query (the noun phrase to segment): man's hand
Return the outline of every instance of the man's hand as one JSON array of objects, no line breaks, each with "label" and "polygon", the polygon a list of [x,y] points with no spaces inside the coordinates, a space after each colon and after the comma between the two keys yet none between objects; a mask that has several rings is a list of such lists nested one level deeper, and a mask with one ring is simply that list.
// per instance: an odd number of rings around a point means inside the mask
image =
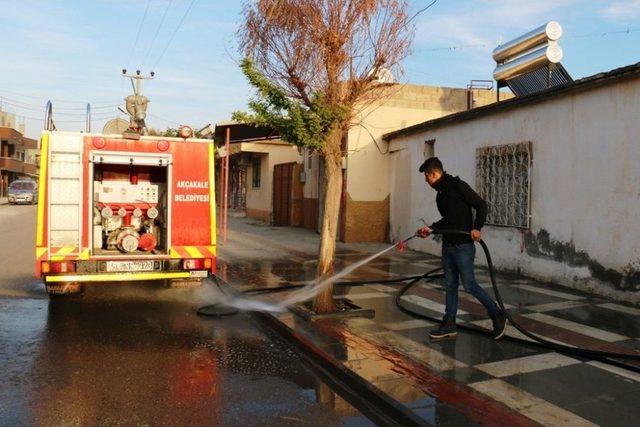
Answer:
[{"label": "man's hand", "polygon": [[478,241],[480,241],[482,237],[481,232],[481,231],[474,229],[470,231],[470,234],[472,239],[477,242]]},{"label": "man's hand", "polygon": [[431,233],[431,229],[427,226],[426,226],[417,230],[416,235],[419,237],[423,238],[427,238]]}]

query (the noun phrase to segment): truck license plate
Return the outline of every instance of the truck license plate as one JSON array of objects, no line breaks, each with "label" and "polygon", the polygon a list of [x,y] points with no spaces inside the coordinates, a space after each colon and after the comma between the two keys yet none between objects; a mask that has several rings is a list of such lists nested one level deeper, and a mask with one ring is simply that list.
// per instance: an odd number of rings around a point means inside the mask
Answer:
[{"label": "truck license plate", "polygon": [[106,271],[111,272],[120,272],[143,271],[154,271],[154,261],[106,261]]},{"label": "truck license plate", "polygon": [[208,271],[204,270],[198,270],[196,271],[190,271],[190,278],[207,278],[208,276]]}]

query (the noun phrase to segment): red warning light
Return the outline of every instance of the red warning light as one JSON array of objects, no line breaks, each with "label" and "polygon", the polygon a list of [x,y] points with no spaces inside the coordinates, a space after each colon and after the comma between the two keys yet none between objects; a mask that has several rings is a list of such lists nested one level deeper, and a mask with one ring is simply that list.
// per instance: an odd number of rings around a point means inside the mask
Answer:
[{"label": "red warning light", "polygon": [[99,137],[94,137],[92,143],[93,141],[93,146],[98,149],[102,149],[106,146],[106,142],[105,138]]},{"label": "red warning light", "polygon": [[157,142],[157,149],[160,151],[167,151],[169,147],[169,142],[166,140],[161,140]]}]

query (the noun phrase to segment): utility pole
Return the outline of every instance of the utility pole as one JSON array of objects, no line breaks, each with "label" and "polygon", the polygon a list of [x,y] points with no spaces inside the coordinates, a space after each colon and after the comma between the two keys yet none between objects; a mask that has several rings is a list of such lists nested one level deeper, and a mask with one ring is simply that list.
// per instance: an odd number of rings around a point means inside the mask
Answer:
[{"label": "utility pole", "polygon": [[130,95],[125,98],[126,104],[126,109],[130,116],[130,129],[139,134],[146,134],[147,132],[145,120],[147,106],[149,101],[148,98],[142,95],[142,80],[150,80],[154,78],[155,73],[152,71],[149,76],[142,76],[140,70],[136,70],[135,74],[127,74],[127,70],[123,68],[122,72],[123,76],[130,79],[134,94]]}]

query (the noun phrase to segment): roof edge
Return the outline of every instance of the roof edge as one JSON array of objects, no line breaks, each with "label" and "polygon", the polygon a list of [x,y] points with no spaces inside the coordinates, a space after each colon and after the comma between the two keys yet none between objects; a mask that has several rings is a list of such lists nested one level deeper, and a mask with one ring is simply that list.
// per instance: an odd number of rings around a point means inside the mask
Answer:
[{"label": "roof edge", "polygon": [[467,110],[423,122],[401,129],[384,134],[382,139],[388,142],[399,137],[411,135],[421,131],[435,128],[486,116],[522,106],[530,105],[578,92],[594,89],[610,83],[640,77],[640,62],[634,64],[586,77],[565,85],[553,87],[539,92],[524,96],[510,98],[506,100]]}]

